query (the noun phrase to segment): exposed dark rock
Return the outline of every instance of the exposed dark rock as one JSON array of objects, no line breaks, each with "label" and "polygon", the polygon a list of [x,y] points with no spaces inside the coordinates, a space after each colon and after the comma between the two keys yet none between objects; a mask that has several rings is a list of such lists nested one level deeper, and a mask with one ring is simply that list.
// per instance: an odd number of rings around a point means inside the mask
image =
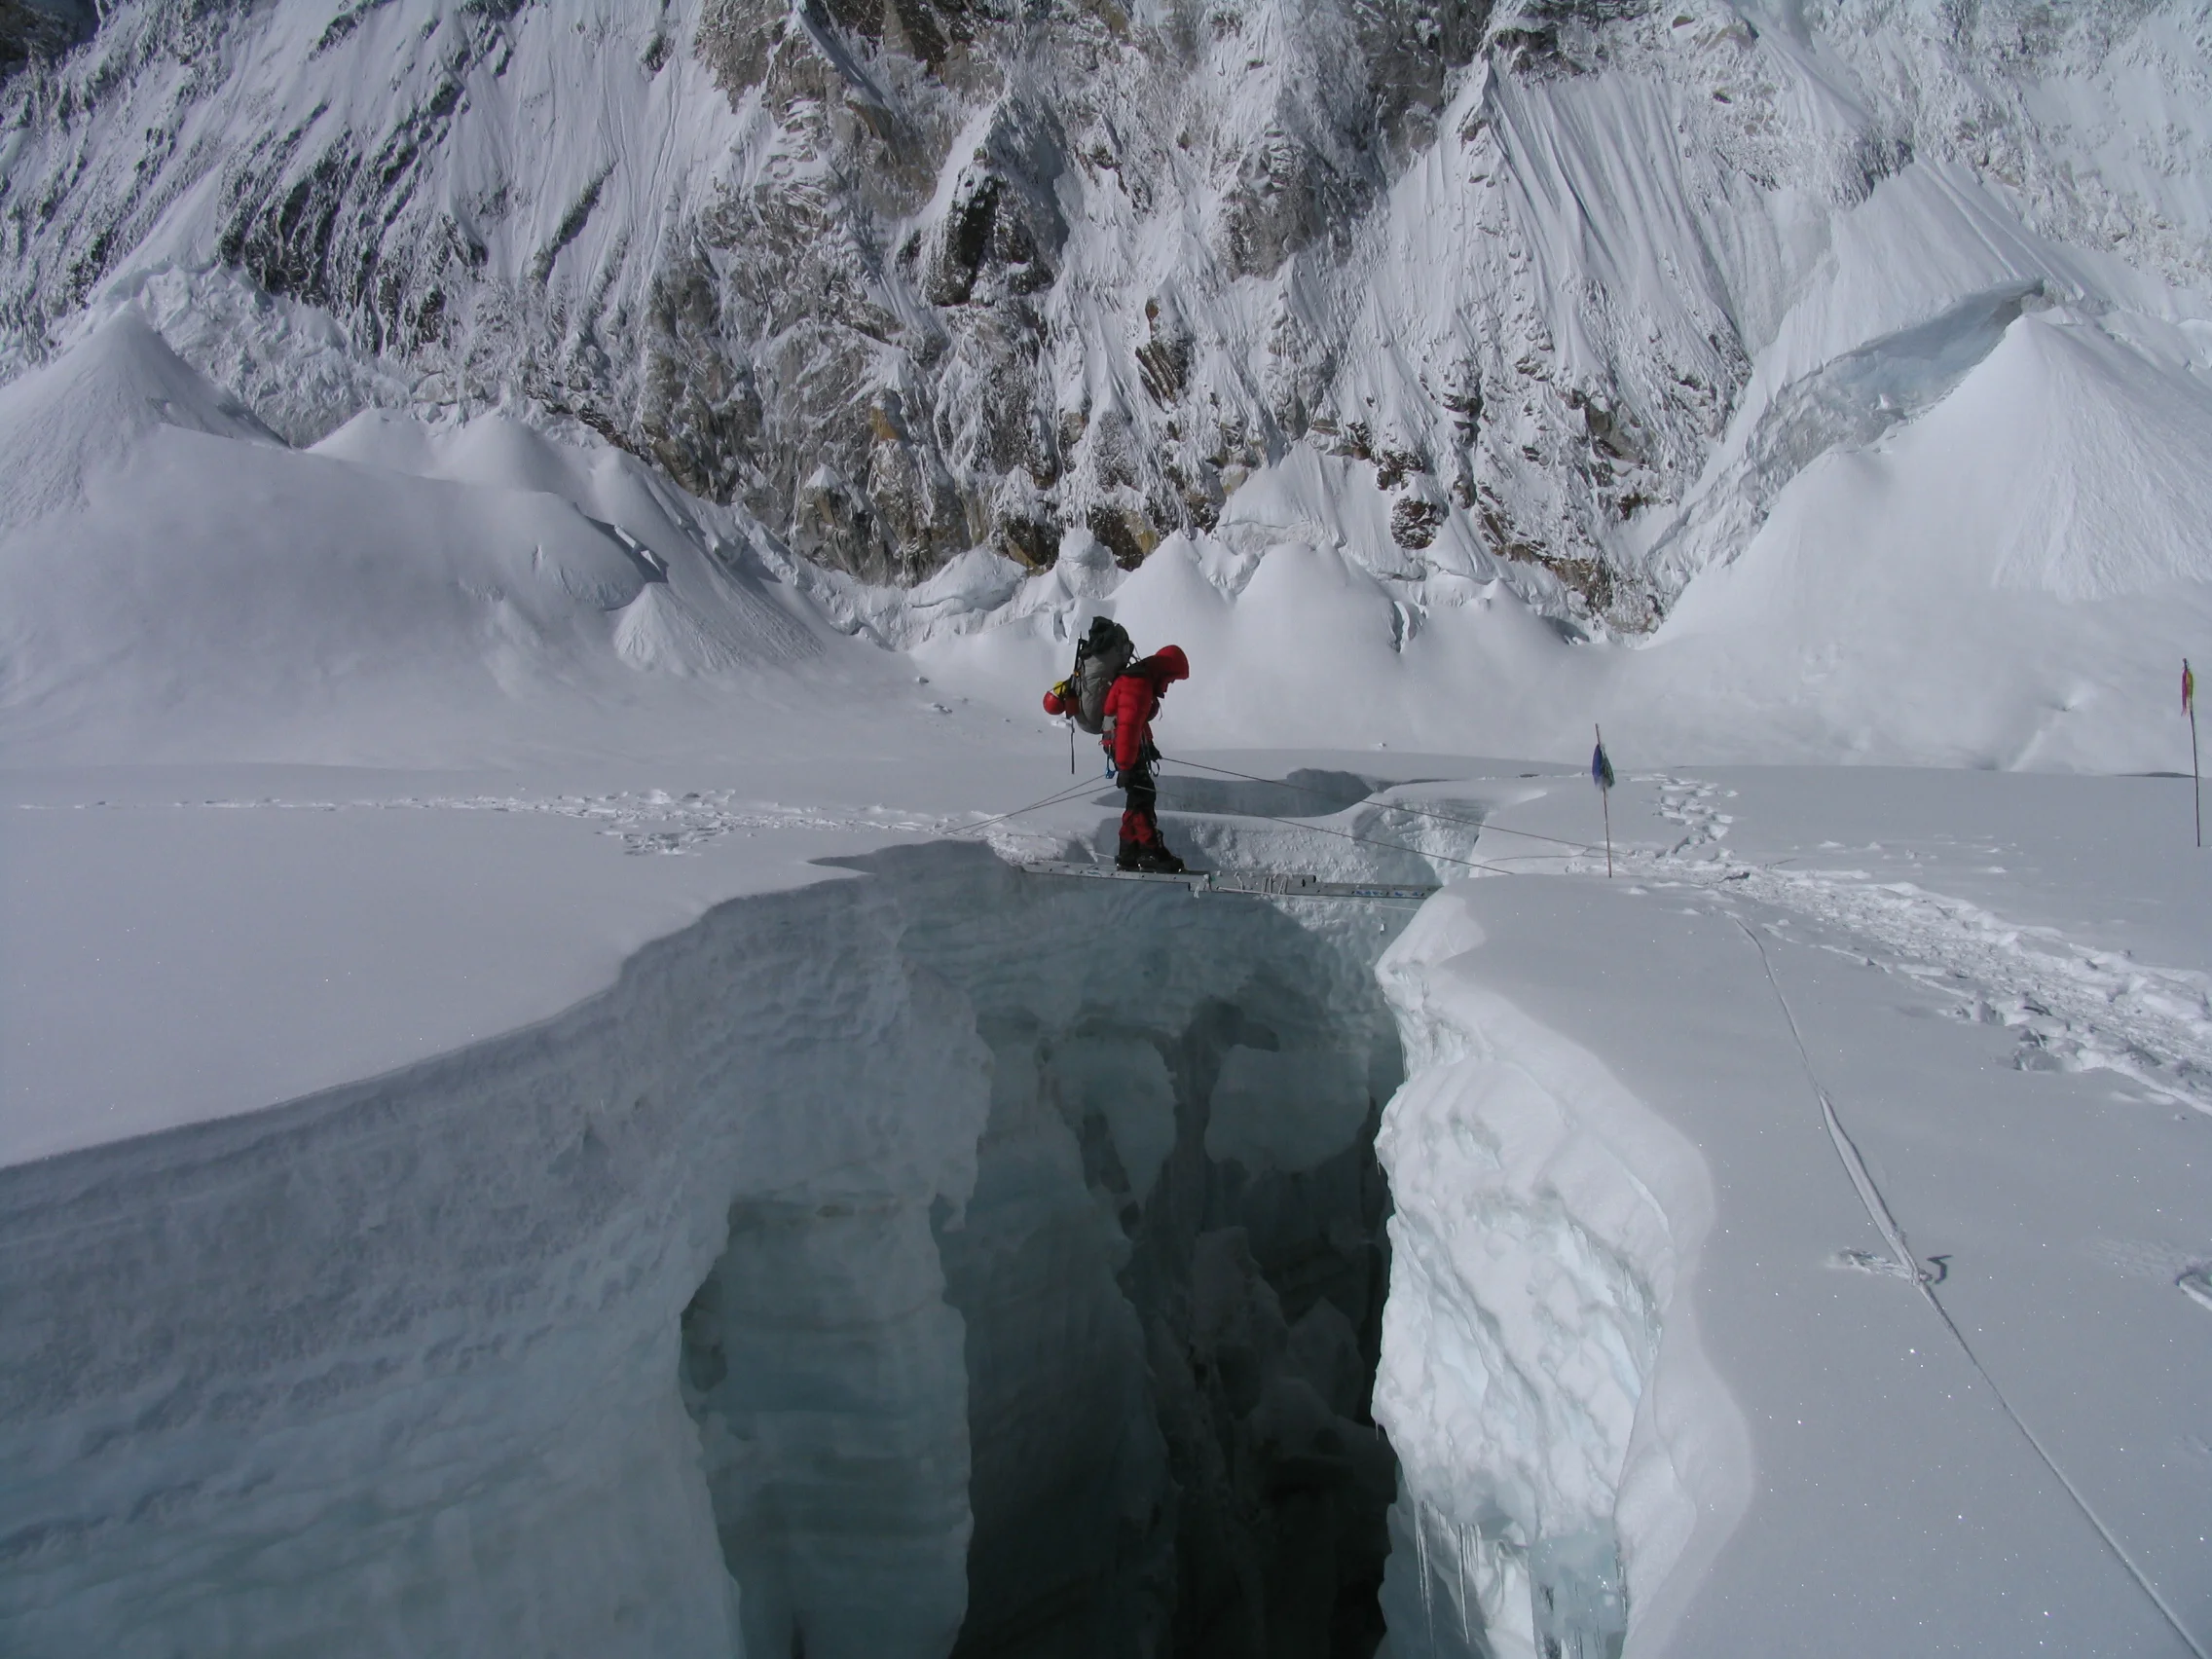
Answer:
[{"label": "exposed dark rock", "polygon": [[939,233],[936,249],[924,280],[924,292],[933,304],[943,306],[966,303],[973,291],[977,275],[990,247],[998,203],[1004,188],[1002,179],[987,171],[973,171],[964,175]]},{"label": "exposed dark rock", "polygon": [[1222,198],[1217,241],[1221,257],[1232,275],[1267,276],[1275,274],[1290,256],[1331,231],[1348,228],[1365,203],[1371,182],[1344,170],[1309,139],[1278,129],[1266,134],[1243,156],[1234,182]]},{"label": "exposed dark rock", "polygon": [[1061,533],[1059,527],[1050,522],[1031,518],[1009,518],[1001,526],[1002,545],[1007,554],[1034,571],[1049,568],[1057,561]]},{"label": "exposed dark rock", "polygon": [[97,19],[91,6],[75,0],[0,0],[0,79],[32,61],[55,59],[93,33]]},{"label": "exposed dark rock", "polygon": [[1540,78],[1547,75],[1582,73],[1595,65],[1597,30],[1605,24],[1641,16],[1653,9],[1653,0],[1507,0],[1493,15],[1489,45],[1499,61],[1520,77]]},{"label": "exposed dark rock", "polygon": [[1393,507],[1390,518],[1391,535],[1397,545],[1417,551],[1433,543],[1437,530],[1447,515],[1444,507],[1417,497],[1400,499]]},{"label": "exposed dark rock", "polygon": [[1146,316],[1151,331],[1149,340],[1135,351],[1144,387],[1154,401],[1165,408],[1179,399],[1189,383],[1194,348],[1191,333],[1177,318],[1164,318],[1158,300],[1147,302]]},{"label": "exposed dark rock", "polygon": [[1124,508],[1101,504],[1092,508],[1088,516],[1088,527],[1092,534],[1111,553],[1117,565],[1125,570],[1133,569],[1140,565],[1159,539],[1158,535],[1141,515]]},{"label": "exposed dark rock", "polygon": [[1379,489],[1394,490],[1411,474],[1424,474],[1428,469],[1420,455],[1407,449],[1386,446],[1371,455],[1376,464],[1376,479]]}]

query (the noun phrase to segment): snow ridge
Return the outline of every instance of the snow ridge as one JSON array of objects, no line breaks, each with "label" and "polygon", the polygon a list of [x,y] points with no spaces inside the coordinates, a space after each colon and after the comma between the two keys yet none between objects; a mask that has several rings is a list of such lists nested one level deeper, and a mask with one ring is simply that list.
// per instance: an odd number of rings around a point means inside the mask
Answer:
[{"label": "snow ridge", "polygon": [[1712,1194],[1699,1154],[1599,1061],[1453,968],[1481,936],[1448,892],[1426,907],[1379,967],[1407,1044],[1408,1081],[1390,1104],[1378,1144],[1394,1191],[1392,1280],[1376,1409],[1401,1457],[1400,1539],[1385,1599],[1394,1637],[1419,1653],[1612,1653],[1676,1567],[1714,1550],[1741,1511],[1750,1479],[1731,1398],[1709,1378],[1692,1318],[1679,1299],[1712,1218]]}]

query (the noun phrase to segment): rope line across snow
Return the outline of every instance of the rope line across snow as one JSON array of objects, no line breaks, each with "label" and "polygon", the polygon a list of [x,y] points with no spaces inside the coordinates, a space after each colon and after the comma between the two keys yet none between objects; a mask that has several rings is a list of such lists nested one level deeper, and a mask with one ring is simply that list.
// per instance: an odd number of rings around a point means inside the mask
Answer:
[{"label": "rope line across snow", "polygon": [[1827,1133],[1871,1221],[2000,1408],[2077,1506],[2115,1558],[2196,1659],[2212,1659],[2088,1500],[2006,1396],[1937,1295],[1934,1286],[1947,1276],[1947,1258],[1943,1274],[1931,1274],[1911,1254],[1904,1235],[1842,1123],[1828,1094],[1819,1081],[1793,1012],[1761,940],[1739,917],[1728,917],[1757,952],[1766,977],[1783,1014],[1810,1086],[1821,1106]]},{"label": "rope line across snow", "polygon": [[[1395,851],[1410,856],[1505,875],[1518,873],[1501,866],[1411,847],[1299,820],[1260,813],[1242,812],[1234,816],[1251,818]],[[1006,820],[1067,801],[1101,786],[1101,780],[1093,778],[1072,788],[1008,812],[949,830],[955,834],[971,833]],[[1421,816],[1436,817],[1480,830],[1481,821],[1451,818],[1441,814],[1418,813]],[[1267,783],[1280,781],[1255,778],[1248,781]],[[1196,765],[1185,760],[1175,764]],[[1389,808],[1394,803],[1378,803]],[[1411,812],[1419,809],[1399,808]]]}]

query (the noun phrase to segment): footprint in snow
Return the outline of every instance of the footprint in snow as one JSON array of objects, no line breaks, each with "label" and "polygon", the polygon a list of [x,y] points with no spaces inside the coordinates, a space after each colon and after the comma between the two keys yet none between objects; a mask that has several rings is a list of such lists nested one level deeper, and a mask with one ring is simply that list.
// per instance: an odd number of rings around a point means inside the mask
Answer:
[{"label": "footprint in snow", "polygon": [[2212,1310],[2212,1267],[2198,1265],[2186,1270],[2175,1280],[2177,1287],[2194,1302],[2208,1310]]},{"label": "footprint in snow", "polygon": [[1861,1249],[1853,1248],[1838,1251],[1828,1259],[1828,1265],[1835,1268],[1874,1274],[1909,1279],[1915,1276],[1893,1257]]}]

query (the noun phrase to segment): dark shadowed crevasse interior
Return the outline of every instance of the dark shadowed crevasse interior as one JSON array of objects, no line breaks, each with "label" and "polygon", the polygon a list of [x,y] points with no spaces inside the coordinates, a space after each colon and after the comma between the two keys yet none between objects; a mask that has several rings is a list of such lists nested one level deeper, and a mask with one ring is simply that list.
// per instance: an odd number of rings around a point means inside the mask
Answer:
[{"label": "dark shadowed crevasse interior", "polygon": [[[1364,1659],[1376,1649],[1396,1460],[1369,1413],[1385,1289],[1387,1192],[1373,1150],[1381,1107],[1401,1077],[1396,1034],[1369,971],[1392,919],[1362,907],[1297,920],[1256,900],[1018,876],[932,894],[919,869],[899,885],[911,968],[946,988],[989,1053],[990,1099],[973,1194],[962,1206],[940,1200],[928,1219],[945,1300],[961,1316],[969,1452],[966,1598],[951,1651],[959,1659]],[[723,1373],[733,1307],[811,1261],[846,1261],[849,1251],[797,1244],[799,1235],[871,1230],[866,1216],[748,1217],[686,1317],[686,1396],[702,1420],[745,1389]],[[810,1652],[838,1644],[805,1610],[822,1593],[785,1590],[757,1512],[723,1521],[753,1653]],[[928,1245],[887,1234],[866,1247],[876,1260],[905,1260]],[[843,1294],[875,1302],[892,1296],[879,1274]],[[886,1529],[929,1525],[927,1515],[884,1512]],[[807,1385],[782,1376],[768,1386],[796,1398]]]},{"label": "dark shadowed crevasse interior", "polygon": [[[1176,1141],[1148,1196],[1139,1203],[1097,1114],[1078,1118],[1086,1188],[1127,1240],[1082,1265],[1124,1297],[1126,1313],[1102,1319],[1065,1318],[1051,1271],[1084,1253],[1033,1247],[1035,1274],[1010,1297],[1000,1239],[971,1249],[957,1233],[942,1234],[951,1296],[969,1319],[975,1522],[968,1614],[955,1654],[962,1659],[1107,1655],[1364,1656],[1375,1650],[1395,1461],[1369,1413],[1384,1289],[1386,1192],[1373,1155],[1373,1114],[1355,1145],[1300,1173],[1259,1173],[1206,1157],[1204,1105],[1226,1047],[1272,1047],[1275,1034],[1230,1003],[1209,1004],[1163,1054],[1176,1091]],[[1022,1177],[987,1151],[978,1207]],[[1041,1095],[1058,1091],[1049,1053],[1039,1057]],[[1004,1139],[1022,1134],[1009,1112]]]}]

